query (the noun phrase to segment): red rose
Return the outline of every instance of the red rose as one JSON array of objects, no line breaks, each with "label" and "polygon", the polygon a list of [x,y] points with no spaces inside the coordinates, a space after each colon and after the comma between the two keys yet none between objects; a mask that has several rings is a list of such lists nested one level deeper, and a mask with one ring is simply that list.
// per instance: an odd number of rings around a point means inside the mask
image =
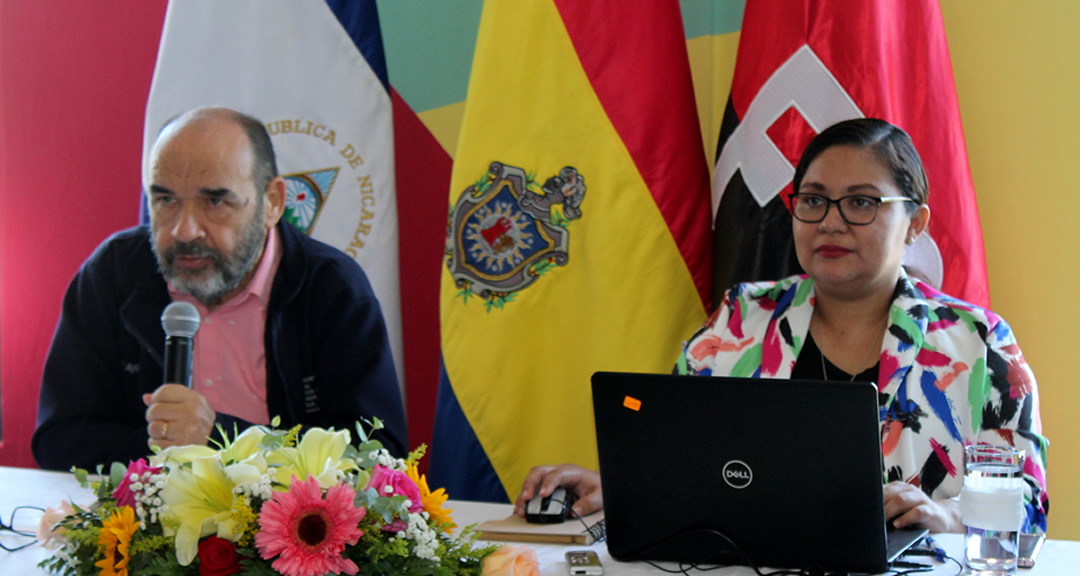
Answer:
[{"label": "red rose", "polygon": [[200,541],[198,548],[199,568],[199,576],[227,576],[238,573],[241,569],[235,546],[232,542],[213,536]]}]

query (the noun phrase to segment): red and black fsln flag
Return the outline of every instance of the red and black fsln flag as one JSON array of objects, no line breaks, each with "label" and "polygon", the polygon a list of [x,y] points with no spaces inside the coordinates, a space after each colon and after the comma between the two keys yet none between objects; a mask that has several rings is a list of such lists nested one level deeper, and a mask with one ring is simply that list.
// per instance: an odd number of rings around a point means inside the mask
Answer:
[{"label": "red and black fsln flag", "polygon": [[786,205],[795,165],[804,147],[814,135],[836,122],[857,117],[877,117],[895,124],[910,134],[924,162],[929,179],[931,218],[929,229],[904,255],[908,271],[951,295],[984,307],[989,305],[984,246],[966,152],[951,65],[939,5],[935,0],[892,0],[877,2],[853,2],[841,0],[756,0],[746,4],[734,79],[719,139],[717,163],[713,181],[714,239],[713,301],[719,303],[722,292],[736,282],[776,279],[800,271],[791,237],[791,218]]}]

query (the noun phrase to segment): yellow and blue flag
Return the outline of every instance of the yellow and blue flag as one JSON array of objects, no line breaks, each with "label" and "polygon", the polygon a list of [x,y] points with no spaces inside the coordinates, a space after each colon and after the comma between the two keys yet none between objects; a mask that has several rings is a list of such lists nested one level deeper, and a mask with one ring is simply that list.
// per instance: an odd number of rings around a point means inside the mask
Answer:
[{"label": "yellow and blue flag", "polygon": [[572,462],[595,469],[597,461],[590,389],[590,376],[598,370],[670,372],[684,340],[705,321],[709,295],[710,235],[709,176],[696,108],[678,0],[646,2],[550,0],[488,1],[484,6],[452,178],[441,294],[441,339],[443,363],[430,467],[431,480],[462,499],[505,500],[516,493],[533,465]]}]

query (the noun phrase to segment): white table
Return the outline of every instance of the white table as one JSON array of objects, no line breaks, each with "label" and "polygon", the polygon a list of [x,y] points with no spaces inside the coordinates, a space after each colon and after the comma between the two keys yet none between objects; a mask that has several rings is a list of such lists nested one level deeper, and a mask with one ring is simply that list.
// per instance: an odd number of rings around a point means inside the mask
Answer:
[{"label": "white table", "polygon": [[[81,488],[70,474],[16,468],[0,467],[0,516],[6,524],[14,507],[21,505],[56,507],[64,498],[85,506],[94,500],[90,491]],[[568,573],[564,558],[566,550],[587,548],[597,551],[607,576],[654,575],[663,573],[645,563],[622,563],[611,559],[603,542],[590,546],[532,545],[540,559],[541,574],[545,576],[564,576]],[[1018,576],[1070,575],[1080,573],[1080,542],[1049,540],[1044,545],[1035,569],[1018,571]],[[12,554],[0,549],[0,575],[40,575],[46,573],[35,566],[52,553],[37,544]],[[511,505],[458,501],[449,501],[446,506],[454,509],[453,519],[460,526],[506,518],[512,511]],[[962,535],[937,535],[936,539],[954,558],[962,558]],[[751,576],[754,572],[747,567],[730,567],[706,573],[718,576]],[[0,541],[11,548],[29,540],[5,532],[0,535]],[[958,571],[956,563],[944,563],[929,575],[956,575]],[[33,532],[36,528],[36,522],[32,525],[15,527]]]}]

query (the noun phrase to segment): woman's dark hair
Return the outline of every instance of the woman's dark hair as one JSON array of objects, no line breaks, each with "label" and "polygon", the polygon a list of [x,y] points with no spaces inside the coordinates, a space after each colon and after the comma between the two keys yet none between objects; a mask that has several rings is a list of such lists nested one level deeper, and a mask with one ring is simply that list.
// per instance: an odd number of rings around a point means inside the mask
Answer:
[{"label": "woman's dark hair", "polygon": [[918,206],[926,203],[928,196],[928,181],[922,162],[909,135],[899,128],[883,120],[870,118],[860,118],[840,122],[829,127],[813,138],[804,151],[797,166],[793,180],[793,191],[797,193],[810,164],[824,151],[835,146],[849,146],[869,150],[889,169],[896,185],[903,195],[914,200],[915,204],[906,203],[910,213]]}]

